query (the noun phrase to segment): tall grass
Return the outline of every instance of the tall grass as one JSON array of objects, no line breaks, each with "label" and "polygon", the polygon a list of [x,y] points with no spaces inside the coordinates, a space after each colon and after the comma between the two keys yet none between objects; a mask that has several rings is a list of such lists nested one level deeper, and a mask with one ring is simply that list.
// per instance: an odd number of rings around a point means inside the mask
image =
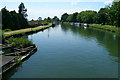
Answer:
[{"label": "tall grass", "polygon": [[7,44],[8,44],[12,47],[17,48],[24,48],[35,44],[31,43],[33,42],[28,40],[29,39],[23,38],[8,38],[10,39],[6,40]]}]

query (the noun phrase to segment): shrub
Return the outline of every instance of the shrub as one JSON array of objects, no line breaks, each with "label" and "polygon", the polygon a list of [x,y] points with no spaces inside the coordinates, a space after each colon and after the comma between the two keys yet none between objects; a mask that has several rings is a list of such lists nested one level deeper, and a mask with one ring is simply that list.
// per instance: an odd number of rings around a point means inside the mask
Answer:
[{"label": "shrub", "polygon": [[10,46],[17,48],[23,48],[33,45],[32,41],[27,40],[29,39],[23,38],[9,38],[7,41]]}]

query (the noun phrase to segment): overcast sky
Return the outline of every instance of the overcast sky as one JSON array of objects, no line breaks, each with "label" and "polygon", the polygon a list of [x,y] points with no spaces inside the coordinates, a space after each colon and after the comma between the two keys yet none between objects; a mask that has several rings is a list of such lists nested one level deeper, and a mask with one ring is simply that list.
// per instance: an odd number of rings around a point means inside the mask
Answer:
[{"label": "overcast sky", "polygon": [[16,10],[17,13],[18,11],[18,7],[21,2],[23,2],[28,11],[27,12],[28,16],[28,20],[34,19],[34,20],[39,18],[37,17],[41,17],[44,18],[48,17],[48,16],[53,18],[54,16],[58,16],[60,18],[62,14],[67,12],[69,14],[76,12],[79,12],[87,10],[93,10],[97,11],[101,8],[102,8],[111,3],[112,3],[113,0],[3,0],[0,4],[0,9],[6,6],[7,9],[11,11],[12,10]]}]

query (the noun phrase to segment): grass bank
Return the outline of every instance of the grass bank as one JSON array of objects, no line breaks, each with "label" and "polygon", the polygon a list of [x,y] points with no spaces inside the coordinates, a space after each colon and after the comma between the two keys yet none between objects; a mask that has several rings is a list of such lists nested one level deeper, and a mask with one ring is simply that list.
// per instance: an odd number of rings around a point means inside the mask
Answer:
[{"label": "grass bank", "polygon": [[51,22],[50,24],[49,24],[45,26],[40,26],[33,28],[29,28],[17,30],[13,31],[5,32],[3,33],[4,37],[8,37],[13,36],[22,35],[32,33],[42,30],[43,30],[53,25],[52,24]]},{"label": "grass bank", "polygon": [[99,29],[103,30],[108,31],[114,32],[120,35],[120,28],[118,28],[114,26],[107,25],[95,24],[89,24],[89,27]]},{"label": "grass bank", "polygon": [[[104,31],[112,32],[117,34],[120,35],[120,28],[118,28],[115,26],[106,25],[96,24],[89,24],[89,27],[92,28]],[[80,22],[62,22],[67,24],[72,23],[78,23]],[[80,26],[84,26],[84,23],[79,23],[82,25]]]}]

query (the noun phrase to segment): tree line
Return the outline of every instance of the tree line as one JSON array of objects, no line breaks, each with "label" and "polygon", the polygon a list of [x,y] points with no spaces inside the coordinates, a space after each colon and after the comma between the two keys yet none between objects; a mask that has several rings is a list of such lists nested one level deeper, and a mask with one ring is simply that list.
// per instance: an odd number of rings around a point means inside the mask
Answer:
[{"label": "tree line", "polygon": [[25,4],[21,3],[18,8],[19,8],[18,13],[14,10],[15,11],[9,11],[5,8],[7,7],[5,7],[1,9],[2,17],[2,28],[3,30],[8,29],[14,30],[19,29],[30,27],[28,26],[27,17],[28,16],[26,12],[27,12],[27,10],[24,5]]},{"label": "tree line", "polygon": [[44,24],[52,23],[55,22],[59,22],[60,21],[58,17],[56,16],[55,16],[52,18],[48,17],[43,19],[42,22]]},{"label": "tree line", "polygon": [[76,12],[72,14],[70,14],[64,13],[61,17],[61,21],[64,22],[78,22],[83,23],[94,24],[92,23],[107,25],[111,25],[115,26],[120,27],[120,1],[118,2],[113,2],[112,5],[108,6],[104,8],[101,8],[98,12],[96,11],[88,10],[80,12],[81,13]]}]

